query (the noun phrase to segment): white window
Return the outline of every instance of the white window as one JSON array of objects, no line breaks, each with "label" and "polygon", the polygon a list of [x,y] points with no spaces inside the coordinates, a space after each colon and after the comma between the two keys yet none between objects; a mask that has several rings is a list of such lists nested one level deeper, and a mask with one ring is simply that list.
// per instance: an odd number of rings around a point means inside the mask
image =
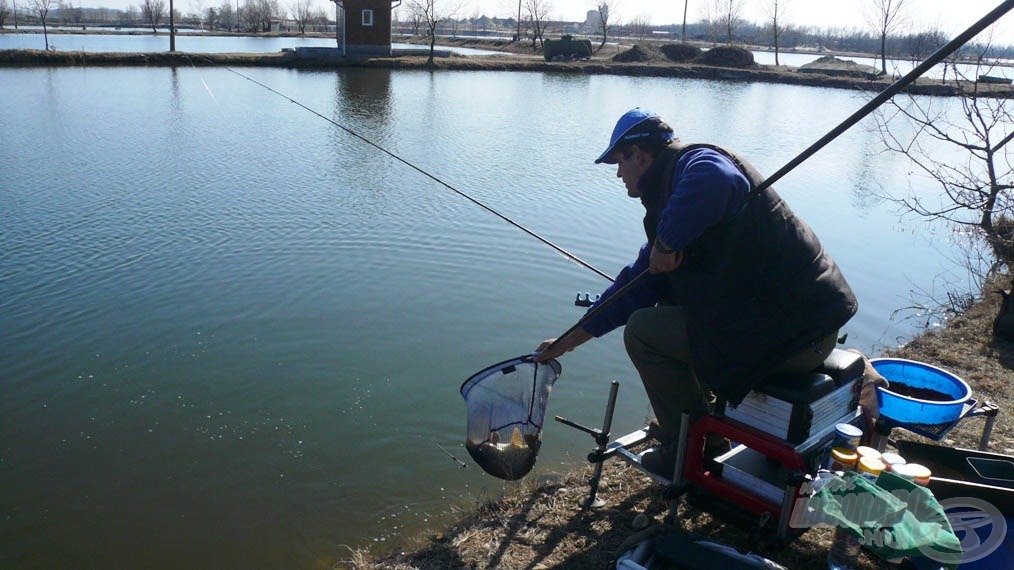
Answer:
[{"label": "white window", "polygon": [[362,27],[372,27],[374,19],[374,11],[371,9],[366,9],[362,11]]}]

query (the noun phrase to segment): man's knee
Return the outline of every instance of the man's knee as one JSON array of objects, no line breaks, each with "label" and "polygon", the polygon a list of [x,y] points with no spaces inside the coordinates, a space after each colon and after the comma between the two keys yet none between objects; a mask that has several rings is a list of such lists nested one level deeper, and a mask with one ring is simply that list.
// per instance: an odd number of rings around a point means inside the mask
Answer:
[{"label": "man's knee", "polygon": [[629,355],[643,350],[646,346],[645,342],[644,333],[649,330],[648,322],[651,316],[650,309],[640,309],[631,314],[625,326],[623,336],[626,349]]},{"label": "man's knee", "polygon": [[685,313],[681,308],[666,306],[639,309],[630,316],[624,330],[624,341],[627,352],[636,362],[638,356],[652,358],[663,357],[688,363],[693,361],[686,332]]}]

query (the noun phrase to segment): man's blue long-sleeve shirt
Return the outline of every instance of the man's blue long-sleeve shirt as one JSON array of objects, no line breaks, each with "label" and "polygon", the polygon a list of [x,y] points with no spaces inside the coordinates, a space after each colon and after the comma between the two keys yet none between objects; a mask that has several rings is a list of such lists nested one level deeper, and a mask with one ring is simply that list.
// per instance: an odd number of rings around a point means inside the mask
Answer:
[{"label": "man's blue long-sleeve shirt", "polygon": [[[710,148],[697,148],[685,152],[677,161],[672,180],[672,193],[663,210],[657,226],[657,237],[673,250],[682,251],[708,229],[736,211],[750,190],[750,182],[728,157]],[[596,338],[626,324],[628,318],[637,309],[654,306],[661,300],[668,286],[668,278],[664,273],[647,277],[595,317],[582,326]],[[635,261],[623,268],[614,281],[600,296],[599,304],[648,268],[652,244],[646,242],[640,249]]]}]

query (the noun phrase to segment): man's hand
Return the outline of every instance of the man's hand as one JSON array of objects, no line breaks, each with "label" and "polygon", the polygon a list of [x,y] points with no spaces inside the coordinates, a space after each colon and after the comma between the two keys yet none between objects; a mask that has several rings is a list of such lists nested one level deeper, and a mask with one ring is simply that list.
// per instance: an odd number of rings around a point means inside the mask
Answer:
[{"label": "man's hand", "polygon": [[649,271],[653,274],[665,273],[673,271],[679,267],[683,260],[684,256],[683,251],[675,251],[670,248],[660,240],[656,239],[651,251],[649,261]]},{"label": "man's hand", "polygon": [[[544,341],[536,348],[533,360],[536,362],[541,362],[553,358],[557,358],[565,353],[570,351],[592,338],[590,334],[581,327],[566,336],[559,339],[548,339]],[[552,350],[548,350],[551,345]]]},{"label": "man's hand", "polygon": [[859,351],[855,349],[847,349],[851,352],[858,354],[862,357],[864,364],[864,373],[861,388],[859,403],[868,416],[875,420],[880,415],[878,399],[876,393],[876,388],[881,387],[888,388],[890,384],[888,380],[881,375],[872,365],[869,359]]}]

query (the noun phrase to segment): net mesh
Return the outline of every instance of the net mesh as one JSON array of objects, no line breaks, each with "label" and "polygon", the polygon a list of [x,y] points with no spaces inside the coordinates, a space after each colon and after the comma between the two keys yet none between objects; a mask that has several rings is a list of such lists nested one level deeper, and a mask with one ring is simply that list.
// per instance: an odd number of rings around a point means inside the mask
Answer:
[{"label": "net mesh", "polygon": [[541,434],[550,391],[561,372],[561,365],[553,359],[538,363],[534,362],[530,354],[493,365],[471,376],[461,385],[461,393],[466,403],[467,415],[467,429],[466,448],[475,462],[490,475],[505,480],[516,480],[525,476],[534,466],[541,443]]}]

